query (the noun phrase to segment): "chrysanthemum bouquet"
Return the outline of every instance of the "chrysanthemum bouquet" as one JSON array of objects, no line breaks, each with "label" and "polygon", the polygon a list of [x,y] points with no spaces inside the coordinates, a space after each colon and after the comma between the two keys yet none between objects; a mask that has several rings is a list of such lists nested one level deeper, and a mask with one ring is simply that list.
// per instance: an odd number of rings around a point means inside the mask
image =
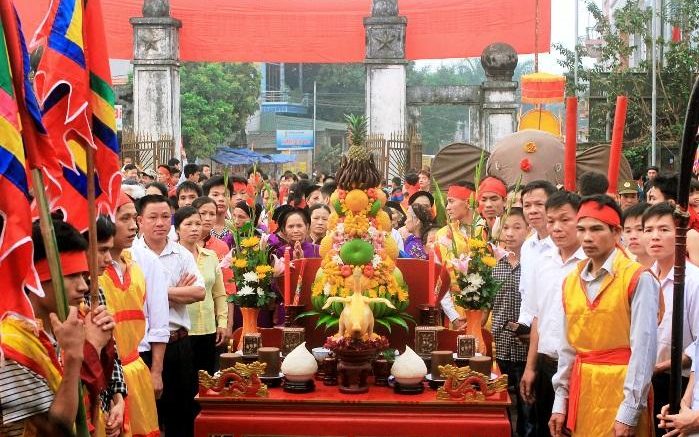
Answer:
[{"label": "chrysanthemum bouquet", "polygon": [[268,251],[265,242],[257,234],[240,239],[238,243],[239,247],[236,255],[231,262],[231,268],[234,274],[233,280],[236,284],[237,292],[229,297],[227,301],[232,302],[241,307],[267,307],[276,297],[271,288],[273,269],[268,262]]},{"label": "chrysanthemum bouquet", "polygon": [[455,282],[453,282],[451,291],[456,305],[465,309],[476,310],[491,309],[494,298],[501,286],[501,282],[494,278],[492,272],[497,262],[491,247],[482,237],[482,233],[478,236],[468,239],[468,253],[453,257],[449,262],[454,273]]}]

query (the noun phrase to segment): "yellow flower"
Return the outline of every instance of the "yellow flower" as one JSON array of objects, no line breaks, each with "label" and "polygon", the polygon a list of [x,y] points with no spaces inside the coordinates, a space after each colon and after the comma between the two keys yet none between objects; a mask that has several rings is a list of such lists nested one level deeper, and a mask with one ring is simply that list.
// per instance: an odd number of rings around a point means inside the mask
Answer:
[{"label": "yellow flower", "polygon": [[241,242],[241,246],[245,248],[249,248],[256,247],[260,242],[260,241],[259,237],[255,236],[251,237],[249,237],[242,240]]},{"label": "yellow flower", "polygon": [[235,267],[240,269],[243,268],[247,267],[247,261],[248,260],[239,258],[235,260],[234,265]]},{"label": "yellow flower", "polygon": [[257,275],[263,276],[272,271],[273,269],[271,266],[267,265],[260,265],[256,267],[256,272],[259,274]]},{"label": "yellow flower", "polygon": [[493,257],[491,256],[487,256],[482,258],[483,263],[487,266],[493,268],[497,264],[497,260]]},{"label": "yellow flower", "polygon": [[470,238],[468,243],[470,248],[473,249],[479,249],[483,248],[487,245],[486,244],[483,240],[474,238]]}]

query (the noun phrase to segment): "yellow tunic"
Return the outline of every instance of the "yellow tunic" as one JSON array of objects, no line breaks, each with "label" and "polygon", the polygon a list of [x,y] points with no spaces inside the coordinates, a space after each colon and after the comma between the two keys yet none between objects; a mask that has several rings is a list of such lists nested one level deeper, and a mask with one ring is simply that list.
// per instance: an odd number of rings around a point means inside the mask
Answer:
[{"label": "yellow tunic", "polygon": [[111,264],[99,279],[99,284],[105,294],[109,312],[114,315],[116,326],[114,330],[114,336],[121,358],[129,395],[126,397],[127,411],[123,436],[139,437],[143,436],[152,437],[159,436],[157,412],[150,371],[138,354],[138,345],[145,335],[145,316],[143,310],[146,293],[145,277],[140,269],[131,259],[131,253],[124,251],[121,258],[127,265],[122,282]]},{"label": "yellow tunic", "polygon": [[[630,302],[640,274],[644,270],[641,265],[628,259],[621,251],[617,251],[613,264],[613,274],[605,277],[601,285],[599,294],[593,303],[588,301],[580,275],[587,261],[580,262],[577,268],[566,278],[563,288],[563,304],[566,321],[568,343],[577,351],[576,360],[570,381],[570,393],[568,409],[568,426],[576,437],[599,437],[612,435],[617,412],[624,398],[623,388],[630,355],[631,307]],[[640,417],[635,436],[641,437],[653,435],[649,413],[647,409]]]},{"label": "yellow tunic", "polygon": [[191,323],[190,335],[203,335],[215,333],[217,328],[226,328],[228,319],[227,296],[223,281],[222,273],[217,255],[214,251],[200,247],[197,259],[197,264],[200,272],[204,279],[205,285],[205,297],[203,301],[198,302],[187,305]]}]

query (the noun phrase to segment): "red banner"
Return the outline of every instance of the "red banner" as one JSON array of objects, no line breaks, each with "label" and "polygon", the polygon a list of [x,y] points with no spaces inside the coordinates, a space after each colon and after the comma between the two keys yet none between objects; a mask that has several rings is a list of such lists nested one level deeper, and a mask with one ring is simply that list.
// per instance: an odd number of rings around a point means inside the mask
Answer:
[{"label": "red banner", "polygon": [[[371,0],[171,0],[171,15],[181,20],[181,59],[186,61],[233,62],[250,62],[261,61],[323,63],[362,62],[365,54],[365,40],[363,18],[370,15]],[[535,52],[536,0],[399,0],[399,14],[407,17],[406,55],[409,60],[475,57],[491,42],[508,42],[521,54]],[[110,58],[131,59],[133,55],[133,32],[128,18],[141,16],[142,0],[102,0]],[[48,9],[50,0],[15,0],[29,41]],[[539,0],[539,34],[537,52],[548,52],[550,48],[551,0]]]}]

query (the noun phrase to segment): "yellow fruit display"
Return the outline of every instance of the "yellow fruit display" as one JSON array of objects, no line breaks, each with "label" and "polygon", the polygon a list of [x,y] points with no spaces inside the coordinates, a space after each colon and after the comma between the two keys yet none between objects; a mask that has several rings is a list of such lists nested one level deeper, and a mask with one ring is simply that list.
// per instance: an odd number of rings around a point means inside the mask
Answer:
[{"label": "yellow fruit display", "polygon": [[385,206],[387,199],[386,193],[382,190],[378,189],[375,191],[377,192],[376,196],[377,200],[379,200],[381,204],[381,207]]},{"label": "yellow fruit display", "polygon": [[329,217],[328,220],[327,226],[329,230],[332,230],[336,228],[339,218],[338,214],[336,212],[332,212]]},{"label": "yellow fruit display", "polygon": [[319,249],[319,253],[322,258],[324,258],[330,250],[332,246],[334,233],[330,233],[324,237],[321,241]]},{"label": "yellow fruit display", "polygon": [[390,232],[392,228],[392,224],[390,216],[384,211],[383,210],[379,212],[378,212],[376,216],[376,219],[380,229],[381,230],[388,232]]},{"label": "yellow fruit display", "polygon": [[386,252],[386,256],[392,259],[396,259],[398,256],[399,250],[398,252],[398,247],[396,242],[392,236],[388,235],[385,240],[384,244],[384,248]]},{"label": "yellow fruit display", "polygon": [[367,208],[369,200],[367,194],[361,190],[356,189],[351,191],[346,195],[345,200],[345,204],[347,209],[355,213],[358,213]]}]

